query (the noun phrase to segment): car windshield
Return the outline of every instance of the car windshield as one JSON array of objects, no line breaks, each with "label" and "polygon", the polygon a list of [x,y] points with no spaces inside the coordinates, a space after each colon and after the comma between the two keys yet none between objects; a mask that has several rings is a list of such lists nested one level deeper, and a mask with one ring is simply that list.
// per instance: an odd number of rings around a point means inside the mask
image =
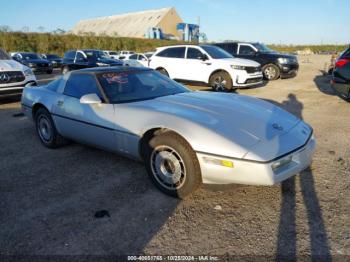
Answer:
[{"label": "car windshield", "polygon": [[268,47],[264,44],[260,43],[256,43],[252,45],[257,48],[259,52],[264,53],[273,53],[277,52],[273,50]]},{"label": "car windshield", "polygon": [[57,55],[52,55],[50,54],[45,56],[49,59],[57,59],[61,58]]},{"label": "car windshield", "polygon": [[34,53],[21,53],[21,54],[23,58],[23,59],[27,60],[34,59],[40,59],[39,55],[38,55]]},{"label": "car windshield", "polygon": [[120,103],[133,102],[147,100],[186,92],[190,92],[190,90],[156,71],[150,70],[143,71],[109,72],[97,74],[97,77],[107,97],[112,104]]},{"label": "car windshield", "polygon": [[4,50],[0,49],[0,60],[11,60],[12,59]]},{"label": "car windshield", "polygon": [[229,53],[222,49],[222,48],[214,46],[200,46],[214,59],[218,59],[233,58],[233,56]]},{"label": "car windshield", "polygon": [[91,58],[96,60],[105,59],[109,59],[108,54],[107,56],[104,52],[97,50],[85,50],[84,52],[88,58]]}]

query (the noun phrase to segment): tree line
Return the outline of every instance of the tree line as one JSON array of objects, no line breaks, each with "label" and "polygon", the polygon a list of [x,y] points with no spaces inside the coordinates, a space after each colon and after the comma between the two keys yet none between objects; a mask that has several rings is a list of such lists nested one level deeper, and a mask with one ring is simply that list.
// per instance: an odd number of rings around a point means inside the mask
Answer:
[{"label": "tree line", "polygon": [[[54,53],[62,56],[67,50],[76,49],[89,49],[112,50],[130,50],[140,52],[154,51],[156,47],[178,44],[182,42],[171,40],[143,39],[137,38],[98,36],[88,34],[82,35],[65,34],[57,33],[11,32],[7,30],[0,30],[0,48],[1,48],[8,52],[15,51],[22,51],[40,53]],[[313,53],[328,52],[339,52],[344,50],[349,46],[345,45],[269,45],[269,47],[275,50],[285,52],[294,52],[298,50],[310,49]]]}]

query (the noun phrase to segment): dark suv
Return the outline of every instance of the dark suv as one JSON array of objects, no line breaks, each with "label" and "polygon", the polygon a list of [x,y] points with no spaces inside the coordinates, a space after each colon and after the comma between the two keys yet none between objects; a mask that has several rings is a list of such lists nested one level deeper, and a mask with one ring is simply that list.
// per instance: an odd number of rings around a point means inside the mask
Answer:
[{"label": "dark suv", "polygon": [[53,64],[49,61],[40,57],[39,55],[35,53],[25,52],[15,52],[12,56],[13,59],[29,67],[30,67],[33,72],[38,72],[50,74],[53,72]]},{"label": "dark suv", "polygon": [[123,65],[123,62],[114,59],[110,59],[103,51],[97,50],[87,49],[85,50],[72,50],[65,53],[62,63],[62,70],[63,74],[73,70],[96,67],[119,66]]},{"label": "dark suv", "polygon": [[350,46],[347,50],[342,53],[336,61],[335,64],[334,68],[331,82],[332,86],[341,97],[350,102]]},{"label": "dark suv", "polygon": [[273,50],[269,48],[265,45],[261,43],[235,42],[228,42],[224,43],[219,43],[213,44],[222,48],[234,56],[239,58],[243,58],[253,60],[261,64],[263,73],[266,80],[275,80],[279,78],[285,78],[292,77],[296,76],[299,68],[297,57],[293,55],[283,54]]}]

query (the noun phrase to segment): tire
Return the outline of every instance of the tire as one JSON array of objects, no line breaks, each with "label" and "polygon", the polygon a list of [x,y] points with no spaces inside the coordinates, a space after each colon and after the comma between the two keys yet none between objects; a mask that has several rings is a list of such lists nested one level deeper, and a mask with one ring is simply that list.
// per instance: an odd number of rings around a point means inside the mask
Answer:
[{"label": "tire", "polygon": [[169,75],[167,71],[163,68],[159,68],[155,70],[162,74],[168,77],[169,77]]},{"label": "tire", "polygon": [[200,167],[197,157],[195,153],[187,142],[181,137],[175,133],[170,131],[153,137],[146,146],[144,153],[144,158],[148,175],[156,186],[163,192],[173,197],[181,198],[182,199],[194,192],[202,183]]},{"label": "tire", "polygon": [[52,68],[51,70],[49,70],[45,73],[49,74],[52,74],[53,72]]},{"label": "tire", "polygon": [[57,130],[50,114],[45,108],[41,108],[36,111],[35,116],[35,118],[34,116],[36,129],[39,138],[43,145],[49,148],[57,148],[62,146],[66,144],[67,140],[60,135]]},{"label": "tire", "polygon": [[227,92],[232,90],[233,88],[232,80],[230,76],[227,72],[223,71],[222,71],[215,73],[210,77],[209,84],[215,92]]},{"label": "tire", "polygon": [[64,66],[62,69],[62,73],[63,75],[69,72],[70,70],[68,66]]},{"label": "tire", "polygon": [[277,80],[280,76],[280,71],[279,67],[273,64],[266,64],[262,69],[263,74],[265,79],[269,80],[270,81]]}]

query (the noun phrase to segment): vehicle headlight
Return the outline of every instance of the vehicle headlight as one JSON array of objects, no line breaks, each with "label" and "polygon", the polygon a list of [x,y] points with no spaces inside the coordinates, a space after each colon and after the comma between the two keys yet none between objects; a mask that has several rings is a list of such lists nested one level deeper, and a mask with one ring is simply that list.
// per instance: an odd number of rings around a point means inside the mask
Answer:
[{"label": "vehicle headlight", "polygon": [[233,69],[240,70],[244,70],[247,68],[245,66],[233,65],[231,65],[232,70]]},{"label": "vehicle headlight", "polygon": [[291,164],[292,159],[292,155],[288,156],[279,160],[279,161],[274,162],[271,166],[274,171],[275,171],[280,168],[289,164],[290,162]]},{"label": "vehicle headlight", "polygon": [[30,67],[34,67],[37,66],[33,63],[28,63],[28,66]]},{"label": "vehicle headlight", "polygon": [[281,64],[286,64],[290,62],[291,61],[287,58],[278,58],[278,62]]},{"label": "vehicle headlight", "polygon": [[103,66],[108,66],[110,65],[105,63],[99,62],[96,63],[97,65],[102,67]]},{"label": "vehicle headlight", "polygon": [[30,76],[34,75],[32,70],[29,68],[25,70],[24,71],[24,75],[26,76]]}]

